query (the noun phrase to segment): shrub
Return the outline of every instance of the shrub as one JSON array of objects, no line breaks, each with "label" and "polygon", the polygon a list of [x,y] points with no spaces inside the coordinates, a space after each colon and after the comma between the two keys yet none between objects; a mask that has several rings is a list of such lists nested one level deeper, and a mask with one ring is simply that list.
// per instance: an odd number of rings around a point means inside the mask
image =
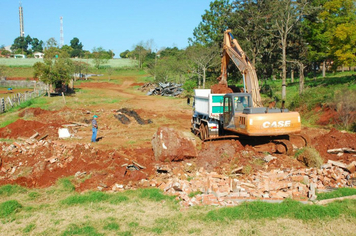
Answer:
[{"label": "shrub", "polygon": [[304,147],[306,148],[301,149],[297,152],[296,152],[295,156],[297,159],[299,161],[303,163],[308,167],[315,167],[320,168],[323,163],[323,161],[320,155],[316,149],[308,147]]}]

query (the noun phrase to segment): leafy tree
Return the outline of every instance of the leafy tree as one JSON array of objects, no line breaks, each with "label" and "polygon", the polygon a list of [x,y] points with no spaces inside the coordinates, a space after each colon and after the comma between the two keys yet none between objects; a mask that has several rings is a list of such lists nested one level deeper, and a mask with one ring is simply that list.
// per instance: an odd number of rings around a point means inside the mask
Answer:
[{"label": "leafy tree", "polygon": [[12,55],[11,54],[11,52],[7,50],[3,49],[1,51],[1,55],[6,56]]},{"label": "leafy tree", "polygon": [[188,39],[190,44],[194,44],[196,43],[204,45],[212,43],[217,42],[221,45],[223,38],[223,34],[225,30],[229,28],[230,24],[230,20],[232,9],[232,4],[227,0],[216,0],[210,3],[210,10],[205,10],[205,14],[202,17],[202,22],[194,29],[193,34],[193,38]]},{"label": "leafy tree", "polygon": [[268,4],[268,1],[254,0],[246,0],[244,1],[238,1],[234,3],[233,7],[234,11],[230,14],[232,15],[231,28],[234,34],[238,40],[241,46],[246,49],[246,53],[251,56],[250,57],[252,64],[256,67],[257,62],[261,63],[262,54],[267,52],[270,53],[273,46],[271,48],[271,43],[273,42],[271,34],[267,33],[271,26],[271,22],[267,20],[270,15],[270,4]]},{"label": "leafy tree", "polygon": [[355,1],[351,0],[329,0],[324,5],[324,11],[320,13],[320,17],[324,22],[326,26],[325,37],[329,39],[329,51],[334,61],[334,66],[343,65],[351,66],[356,64],[356,20],[356,8]]},{"label": "leafy tree", "polygon": [[43,43],[44,45],[43,41],[36,38],[32,38],[31,43],[31,47],[33,52],[43,52]]},{"label": "leafy tree", "polygon": [[73,50],[72,50],[70,55],[72,56],[70,57],[82,57],[83,55],[83,46],[82,44],[77,37],[75,37],[70,41],[70,45]]},{"label": "leafy tree", "polygon": [[13,45],[12,43],[11,49],[13,52],[18,53],[27,54],[28,50],[29,42],[28,43],[29,36],[25,37],[20,37],[22,36],[15,38]]},{"label": "leafy tree", "polygon": [[272,13],[273,24],[272,26],[274,30],[274,34],[279,38],[282,51],[282,100],[286,100],[286,86],[287,64],[286,66],[287,58],[287,44],[289,35],[293,28],[301,19],[304,13],[305,8],[307,4],[306,0],[297,1],[287,0],[273,0],[274,11]]},{"label": "leafy tree", "polygon": [[98,69],[100,68],[100,65],[107,63],[108,59],[112,58],[110,52],[106,51],[101,47],[96,48],[96,47],[93,48],[92,57],[94,60],[95,67]]},{"label": "leafy tree", "polygon": [[130,51],[128,50],[126,50],[118,55],[120,55],[120,58],[129,58],[130,56]]},{"label": "leafy tree", "polygon": [[67,45],[63,45],[60,49],[59,51],[63,53],[65,52],[66,54],[71,56],[72,54],[73,48],[72,47]]},{"label": "leafy tree", "polygon": [[58,47],[58,44],[56,40],[54,40],[56,39],[52,37],[50,38],[46,41],[46,48],[51,48]]},{"label": "leafy tree", "polygon": [[81,76],[80,75],[80,74],[84,74],[88,72],[89,68],[90,65],[87,63],[79,61],[72,61],[73,65],[73,69],[76,76],[77,77]]},{"label": "leafy tree", "polygon": [[82,50],[83,46],[82,44],[77,37],[75,37],[70,41],[70,45],[73,49],[77,49]]},{"label": "leafy tree", "polygon": [[73,65],[72,61],[68,58],[59,58],[57,59],[44,59],[44,62],[36,62],[33,67],[34,69],[34,77],[39,79],[45,83],[49,85],[54,85],[61,88],[62,84],[67,84],[72,77],[74,68]]},{"label": "leafy tree", "polygon": [[306,41],[308,45],[308,58],[310,62],[318,63],[322,62],[322,76],[325,77],[326,67],[326,61],[329,56],[328,47],[329,37],[325,33],[327,29],[327,25],[324,22],[320,17],[320,13],[324,10],[323,6],[327,0],[312,0],[310,4],[311,4],[310,13],[304,16],[302,23],[303,37]]},{"label": "leafy tree", "polygon": [[217,45],[218,44],[215,44],[211,46],[205,46],[198,44],[196,44],[196,45],[188,47],[186,50],[187,56],[189,63],[188,65],[191,72],[198,75],[198,82],[199,88],[201,85],[201,79],[199,78],[202,78],[202,87],[205,88],[205,86],[207,75],[207,70],[210,68],[214,67],[220,63],[219,56],[219,49]]},{"label": "leafy tree", "polygon": [[147,47],[147,43],[146,45],[143,41],[140,41],[135,47],[131,54],[131,55],[134,59],[138,60],[138,66],[141,70],[143,68],[143,64],[146,58],[147,54],[149,54],[151,51],[151,49]]}]

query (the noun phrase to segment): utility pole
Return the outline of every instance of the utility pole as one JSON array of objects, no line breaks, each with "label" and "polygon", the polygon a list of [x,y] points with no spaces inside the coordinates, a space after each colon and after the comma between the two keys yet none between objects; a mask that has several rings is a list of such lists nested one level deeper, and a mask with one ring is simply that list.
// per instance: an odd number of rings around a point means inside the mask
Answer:
[{"label": "utility pole", "polygon": [[64,44],[63,29],[63,18],[61,15],[60,20],[60,49]]}]

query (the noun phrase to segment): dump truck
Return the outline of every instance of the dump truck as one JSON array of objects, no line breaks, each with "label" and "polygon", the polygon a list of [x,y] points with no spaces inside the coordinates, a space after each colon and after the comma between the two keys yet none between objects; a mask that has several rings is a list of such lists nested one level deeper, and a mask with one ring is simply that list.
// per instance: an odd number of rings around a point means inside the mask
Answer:
[{"label": "dump truck", "polygon": [[255,70],[250,61],[237,42],[233,37],[230,30],[224,32],[224,38],[221,75],[219,84],[227,86],[227,65],[231,59],[241,72],[243,76],[244,88],[242,93],[215,94],[209,89],[195,89],[193,108],[194,106],[194,112],[191,121],[191,126],[192,132],[199,136],[203,140],[208,140],[226,138],[236,138],[243,144],[248,144],[253,146],[260,151],[265,151],[273,153],[292,154],[294,150],[308,145],[309,139],[305,136],[300,134],[301,130],[301,122],[300,113],[287,110],[282,102],[282,108],[276,108],[274,103],[270,103],[269,107],[263,107],[259,91],[258,82]]}]

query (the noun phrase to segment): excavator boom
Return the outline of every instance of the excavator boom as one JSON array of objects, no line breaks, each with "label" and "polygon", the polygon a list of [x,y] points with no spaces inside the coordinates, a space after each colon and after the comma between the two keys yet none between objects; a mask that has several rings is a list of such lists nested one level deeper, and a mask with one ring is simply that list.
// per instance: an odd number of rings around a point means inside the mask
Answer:
[{"label": "excavator boom", "polygon": [[230,59],[232,60],[242,74],[244,81],[244,92],[250,93],[252,95],[253,105],[255,107],[263,107],[259,90],[259,86],[257,76],[254,68],[247,56],[241,48],[236,39],[232,35],[230,30],[226,30],[224,33],[223,49],[223,53],[221,67],[221,76],[219,77],[220,81],[219,84],[227,85],[227,67],[229,63]]}]

